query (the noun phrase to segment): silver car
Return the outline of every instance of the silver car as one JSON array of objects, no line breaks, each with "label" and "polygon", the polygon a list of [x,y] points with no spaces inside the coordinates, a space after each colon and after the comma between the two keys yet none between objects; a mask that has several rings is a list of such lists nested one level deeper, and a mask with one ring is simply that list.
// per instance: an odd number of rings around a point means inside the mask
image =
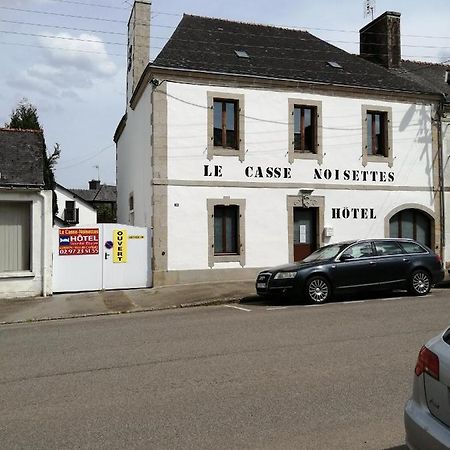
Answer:
[{"label": "silver car", "polygon": [[432,339],[420,350],[416,364],[412,396],[405,405],[404,416],[406,435],[406,444],[410,450],[433,450],[450,449],[450,328],[443,333]]}]

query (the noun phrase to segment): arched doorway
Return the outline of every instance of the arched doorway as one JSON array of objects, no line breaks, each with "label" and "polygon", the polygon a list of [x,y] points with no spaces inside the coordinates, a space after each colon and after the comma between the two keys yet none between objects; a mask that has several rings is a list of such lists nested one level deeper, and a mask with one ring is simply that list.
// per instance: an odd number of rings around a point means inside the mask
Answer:
[{"label": "arched doorway", "polygon": [[418,209],[409,208],[411,209],[405,209],[398,212],[389,220],[389,229],[390,237],[396,238],[398,237],[414,239],[423,244],[431,248],[433,244],[434,238],[432,233],[433,227],[433,220],[429,215]]}]

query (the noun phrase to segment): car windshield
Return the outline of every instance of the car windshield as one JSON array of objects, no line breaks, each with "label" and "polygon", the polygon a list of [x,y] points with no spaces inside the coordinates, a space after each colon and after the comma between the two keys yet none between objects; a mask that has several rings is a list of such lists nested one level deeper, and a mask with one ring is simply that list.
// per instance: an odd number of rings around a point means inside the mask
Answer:
[{"label": "car windshield", "polygon": [[304,262],[310,262],[315,261],[326,260],[331,259],[335,257],[343,250],[351,244],[347,242],[347,243],[336,244],[323,247],[319,249],[310,255],[303,259]]}]

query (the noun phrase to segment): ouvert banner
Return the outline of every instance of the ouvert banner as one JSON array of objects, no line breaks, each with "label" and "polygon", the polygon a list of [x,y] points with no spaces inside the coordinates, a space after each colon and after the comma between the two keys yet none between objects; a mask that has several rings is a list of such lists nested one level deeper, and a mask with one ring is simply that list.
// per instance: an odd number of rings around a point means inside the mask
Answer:
[{"label": "ouvert banner", "polygon": [[128,234],[126,229],[113,229],[113,263],[126,263],[127,261],[128,238]]}]

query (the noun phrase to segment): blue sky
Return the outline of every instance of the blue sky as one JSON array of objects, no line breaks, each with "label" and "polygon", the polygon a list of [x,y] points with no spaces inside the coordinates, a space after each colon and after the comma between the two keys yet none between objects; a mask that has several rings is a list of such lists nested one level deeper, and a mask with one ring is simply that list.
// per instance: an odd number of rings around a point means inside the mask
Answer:
[{"label": "blue sky", "polygon": [[[57,141],[61,145],[62,153],[56,169],[56,180],[68,188],[87,188],[87,182],[100,176],[102,182],[115,185],[115,148],[111,137],[125,109],[126,25],[133,0],[0,0],[0,47],[4,61],[0,67],[0,126],[8,121],[12,110],[22,98],[26,98],[37,107],[41,124],[44,128],[47,146],[50,150]],[[303,29],[348,51],[358,54],[358,30],[371,20],[363,15],[365,1],[361,0],[322,1],[288,0],[269,1],[215,0],[152,0],[151,58],[155,57],[173,31],[184,13]],[[431,0],[427,2],[416,0],[375,0],[375,17],[388,10],[401,12],[402,54],[403,58],[432,62],[450,60],[450,41],[448,0]]]}]

